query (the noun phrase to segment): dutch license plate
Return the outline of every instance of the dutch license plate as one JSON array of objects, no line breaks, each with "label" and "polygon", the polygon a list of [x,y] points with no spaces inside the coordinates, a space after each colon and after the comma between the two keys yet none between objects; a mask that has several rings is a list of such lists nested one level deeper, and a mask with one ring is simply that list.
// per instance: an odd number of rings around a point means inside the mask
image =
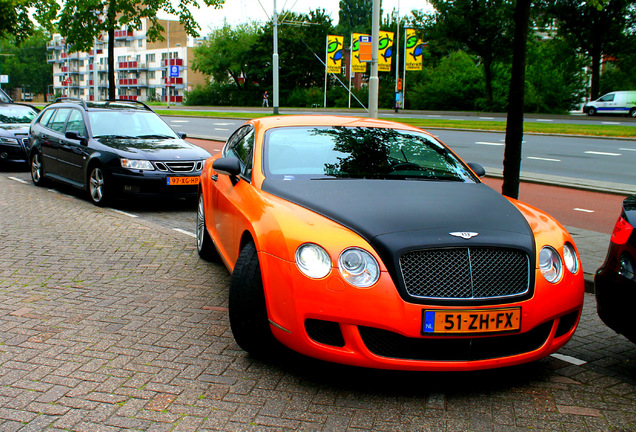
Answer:
[{"label": "dutch license plate", "polygon": [[520,329],[521,317],[521,308],[506,308],[482,310],[423,310],[422,334],[445,334],[452,333],[456,334],[505,332],[516,331]]},{"label": "dutch license plate", "polygon": [[195,176],[192,176],[188,177],[168,177],[167,180],[167,185],[198,185],[199,183],[199,177]]}]

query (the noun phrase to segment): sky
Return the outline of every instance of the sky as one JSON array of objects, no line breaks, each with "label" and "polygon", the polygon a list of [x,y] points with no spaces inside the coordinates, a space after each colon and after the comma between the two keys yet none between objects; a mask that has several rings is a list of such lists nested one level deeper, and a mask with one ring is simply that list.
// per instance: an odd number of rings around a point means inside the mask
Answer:
[{"label": "sky", "polygon": [[[274,0],[225,0],[225,4],[222,9],[202,8],[193,13],[201,28],[201,35],[207,34],[210,29],[222,27],[225,19],[231,25],[235,25],[253,21],[266,22],[273,13]],[[338,20],[339,0],[276,0],[277,11],[288,10],[299,13],[306,13],[319,7],[325,9],[332,19],[335,26]],[[430,4],[425,0],[382,0],[382,7],[385,15],[398,8],[402,17],[409,15],[411,10],[416,9],[430,10]]]}]

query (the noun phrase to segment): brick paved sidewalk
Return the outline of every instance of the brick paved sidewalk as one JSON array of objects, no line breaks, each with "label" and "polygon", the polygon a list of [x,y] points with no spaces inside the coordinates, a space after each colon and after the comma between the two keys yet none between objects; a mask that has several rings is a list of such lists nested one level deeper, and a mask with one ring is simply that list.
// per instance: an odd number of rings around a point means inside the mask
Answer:
[{"label": "brick paved sidewalk", "polygon": [[227,320],[227,290],[229,277],[225,268],[198,260],[194,239],[140,219],[134,219],[79,199],[14,181],[0,174],[0,431],[72,430],[77,431],[145,430],[158,431],[220,430],[229,431],[283,430],[304,431],[406,431],[410,430],[487,431],[546,430],[595,431],[636,429],[636,352],[631,344],[604,327],[595,315],[593,297],[588,295],[581,330],[563,352],[590,362],[579,366],[554,357],[523,367],[475,373],[399,373],[359,369],[327,364],[293,355],[277,364],[265,364],[251,359],[234,344]]}]

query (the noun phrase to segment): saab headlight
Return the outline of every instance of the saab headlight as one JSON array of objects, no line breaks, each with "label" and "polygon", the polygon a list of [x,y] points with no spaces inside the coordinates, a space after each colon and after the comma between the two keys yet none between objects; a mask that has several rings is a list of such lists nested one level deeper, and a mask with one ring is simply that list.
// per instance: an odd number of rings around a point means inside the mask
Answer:
[{"label": "saab headlight", "polygon": [[546,280],[551,283],[556,283],[560,279],[562,272],[562,262],[560,257],[556,250],[551,247],[546,246],[541,249],[539,256],[539,264],[541,272]]},{"label": "saab headlight", "polygon": [[351,248],[342,252],[338,261],[338,265],[340,273],[347,282],[357,287],[368,287],[376,283],[379,278],[380,273],[378,264],[374,257],[366,251],[358,248]]},{"label": "saab headlight", "polygon": [[298,267],[302,273],[311,278],[319,279],[328,275],[331,269],[331,260],[327,252],[321,247],[312,243],[307,243],[300,246],[297,250],[295,256],[295,260]]},{"label": "saab headlight", "polygon": [[139,170],[154,170],[154,168],[150,161],[146,160],[139,160],[121,158],[121,166],[124,168]]},{"label": "saab headlight", "polygon": [[574,248],[569,242],[564,245],[563,253],[564,263],[566,267],[570,272],[570,273],[574,274],[578,271],[579,265],[578,257]]}]

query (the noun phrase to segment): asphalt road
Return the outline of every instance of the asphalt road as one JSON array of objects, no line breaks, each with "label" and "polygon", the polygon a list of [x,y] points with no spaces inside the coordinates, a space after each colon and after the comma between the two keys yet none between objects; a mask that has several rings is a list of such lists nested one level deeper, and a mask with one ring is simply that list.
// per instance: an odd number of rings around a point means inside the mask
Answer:
[{"label": "asphalt road", "polygon": [[[556,176],[588,183],[602,182],[601,189],[608,189],[606,183],[621,185],[621,190],[636,194],[636,140],[606,139],[598,138],[537,135],[527,134],[524,139],[523,150],[522,174],[543,178],[550,176]],[[505,133],[464,131],[441,129],[431,129],[430,131],[454,150],[465,160],[482,164],[489,172],[501,170],[503,158]],[[165,117],[169,124],[177,131],[185,132],[188,136],[224,140],[245,121],[243,120],[179,117]],[[629,123],[632,119],[623,119]]]}]

